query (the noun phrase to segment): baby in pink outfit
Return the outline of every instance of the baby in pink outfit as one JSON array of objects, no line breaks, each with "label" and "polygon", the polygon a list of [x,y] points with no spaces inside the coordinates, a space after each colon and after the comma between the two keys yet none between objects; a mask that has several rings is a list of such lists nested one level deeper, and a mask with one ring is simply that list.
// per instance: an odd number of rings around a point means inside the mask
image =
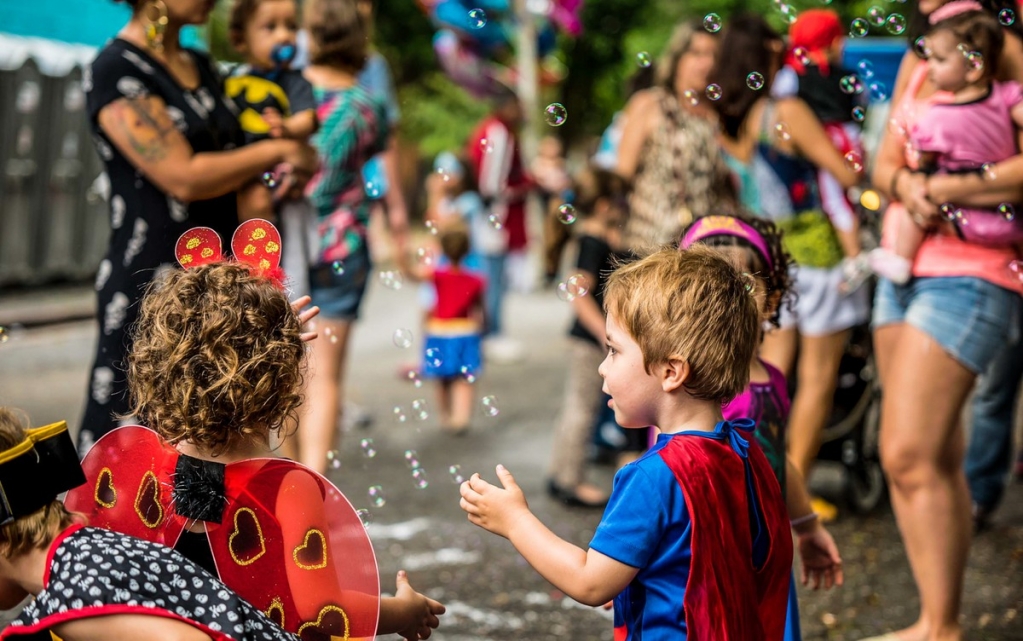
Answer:
[{"label": "baby in pink outfit", "polygon": [[[907,134],[921,171],[953,173],[982,171],[985,164],[1001,161],[1017,154],[1017,132],[1023,125],[1023,91],[1018,83],[993,81],[1003,42],[1002,28],[997,21],[974,2],[952,2],[930,15],[931,29],[926,36],[928,77],[938,90],[946,94],[947,101],[931,105],[919,115]],[[1023,244],[1023,217],[1017,222],[1012,204],[1006,204],[997,211],[943,206],[943,210],[959,236],[969,242],[993,246],[1010,246]],[[891,249],[882,248],[871,253],[871,265],[875,272],[899,284],[908,283],[914,258],[927,233],[906,211],[900,219],[894,245]]]}]

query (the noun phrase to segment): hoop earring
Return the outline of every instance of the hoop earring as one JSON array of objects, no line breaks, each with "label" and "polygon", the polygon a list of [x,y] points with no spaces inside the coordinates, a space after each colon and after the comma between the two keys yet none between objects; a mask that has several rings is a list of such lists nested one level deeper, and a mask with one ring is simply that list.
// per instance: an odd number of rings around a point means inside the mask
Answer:
[{"label": "hoop earring", "polygon": [[[161,0],[153,0],[144,7],[142,17],[147,45],[156,52],[162,52],[164,47],[164,36],[169,22],[166,4]],[[155,10],[155,18],[153,14],[151,10]]]}]

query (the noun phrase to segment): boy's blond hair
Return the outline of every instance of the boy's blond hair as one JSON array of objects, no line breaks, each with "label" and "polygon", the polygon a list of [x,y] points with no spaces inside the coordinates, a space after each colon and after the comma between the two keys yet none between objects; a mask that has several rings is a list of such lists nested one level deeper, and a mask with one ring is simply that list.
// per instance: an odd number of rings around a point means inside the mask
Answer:
[{"label": "boy's blond hair", "polygon": [[663,249],[638,261],[621,266],[611,274],[606,284],[604,302],[607,313],[632,336],[642,350],[645,368],[677,359],[688,362],[691,371],[684,388],[693,398],[727,402],[744,390],[749,380],[749,365],[756,348],[759,330],[759,318],[756,302],[750,290],[750,278],[741,274],[716,251],[700,246],[694,246],[686,250]]},{"label": "boy's blond hair", "polygon": [[301,338],[301,325],[285,294],[268,279],[237,263],[219,263],[185,270],[172,270],[165,278],[155,281],[142,301],[132,349],[128,359],[128,382],[132,403],[132,413],[171,442],[187,440],[211,455],[218,455],[249,442],[265,442],[271,434],[295,418],[301,401],[305,346]]},{"label": "boy's blond hair", "polygon": [[[59,500],[55,500],[31,514],[17,519],[0,527],[0,553],[9,558],[17,557],[33,549],[46,548],[57,534],[74,523],[74,518]],[[25,440],[25,420],[9,408],[0,407],[0,451],[6,451]]]}]

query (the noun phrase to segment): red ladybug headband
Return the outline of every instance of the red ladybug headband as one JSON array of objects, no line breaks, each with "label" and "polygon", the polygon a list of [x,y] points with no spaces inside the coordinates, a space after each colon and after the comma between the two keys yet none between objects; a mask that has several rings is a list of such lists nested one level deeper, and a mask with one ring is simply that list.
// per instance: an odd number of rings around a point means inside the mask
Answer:
[{"label": "red ladybug headband", "polygon": [[[280,267],[281,257],[281,234],[271,222],[261,219],[253,219],[242,223],[232,235],[231,246],[234,262],[248,266],[254,273],[269,279],[278,287],[283,289],[284,273]],[[181,235],[176,244],[175,255],[178,262],[185,269],[226,261],[222,248],[222,240],[215,230],[208,227],[195,227]]]}]

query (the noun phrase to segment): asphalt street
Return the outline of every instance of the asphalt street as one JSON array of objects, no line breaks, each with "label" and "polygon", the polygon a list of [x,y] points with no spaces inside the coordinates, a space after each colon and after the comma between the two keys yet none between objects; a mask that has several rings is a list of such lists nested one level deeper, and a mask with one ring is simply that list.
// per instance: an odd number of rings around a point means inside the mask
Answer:
[{"label": "asphalt street", "polygon": [[[536,513],[560,535],[585,547],[601,513],[563,507],[545,496],[548,451],[563,389],[569,307],[550,291],[510,296],[507,323],[511,336],[522,342],[526,358],[514,364],[487,364],[477,383],[478,397],[493,396],[494,417],[480,404],[471,431],[463,437],[442,435],[432,414],[421,420],[411,403],[424,398],[428,408],[436,404],[429,383],[417,387],[399,374],[403,366],[418,361],[420,315],[414,287],[391,290],[374,281],[354,341],[348,394],[375,417],[373,425],[344,433],[339,467],[330,474],[355,507],[370,510],[369,532],[375,545],[384,589],[393,589],[395,571],[406,568],[414,587],[444,602],[449,610],[434,638],[444,641],[535,639],[611,639],[611,613],[574,604],[530,569],[506,541],[471,526],[459,508],[456,477],[478,471],[493,481],[495,464],[502,463],[515,474]],[[845,560],[846,586],[827,592],[800,591],[805,639],[854,640],[911,623],[917,608],[914,586],[890,508],[885,503],[870,517],[845,516],[831,526]],[[8,340],[0,345],[0,402],[26,410],[36,425],[66,418],[77,430],[96,333],[92,320],[10,330]],[[964,615],[969,639],[1023,639],[1023,485],[1013,485],[991,530],[975,539],[966,581]],[[841,479],[834,470],[823,469],[813,479],[822,492],[828,493]],[[426,473],[427,485],[415,481],[405,459],[411,449]],[[410,329],[417,340],[410,349],[397,348],[392,338],[398,328]],[[596,466],[591,479],[610,488],[612,469]],[[370,499],[369,487],[379,485],[384,501]]]}]

